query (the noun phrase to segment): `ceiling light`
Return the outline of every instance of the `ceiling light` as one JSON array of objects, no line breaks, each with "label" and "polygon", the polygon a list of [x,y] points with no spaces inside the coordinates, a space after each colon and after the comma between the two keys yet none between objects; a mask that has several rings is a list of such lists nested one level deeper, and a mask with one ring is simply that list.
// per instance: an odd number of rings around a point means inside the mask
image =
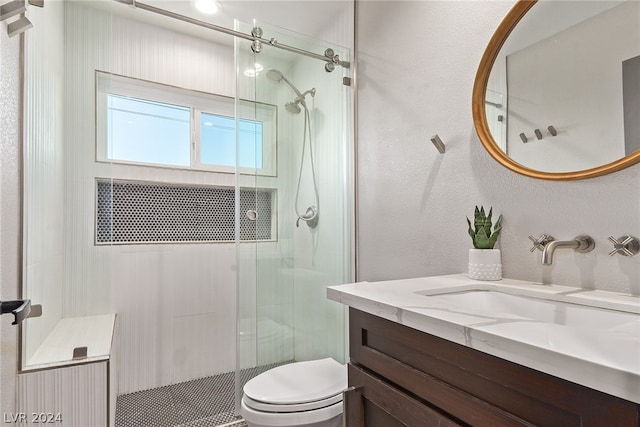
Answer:
[{"label": "ceiling light", "polygon": [[222,8],[221,4],[216,0],[190,0],[191,6],[197,11],[203,14],[208,15],[212,15],[218,13]]},{"label": "ceiling light", "polygon": [[259,72],[263,70],[265,68],[260,64],[255,62],[254,67],[247,67],[244,72],[243,74],[248,77],[255,77],[259,75]]}]

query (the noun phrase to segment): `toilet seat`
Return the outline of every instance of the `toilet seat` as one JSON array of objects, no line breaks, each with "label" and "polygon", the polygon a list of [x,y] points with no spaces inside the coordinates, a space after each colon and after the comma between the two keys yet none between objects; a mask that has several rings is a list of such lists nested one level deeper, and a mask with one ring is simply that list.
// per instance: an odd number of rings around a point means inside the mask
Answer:
[{"label": "toilet seat", "polygon": [[296,362],[274,368],[255,377],[245,384],[242,405],[253,412],[288,414],[318,410],[333,407],[331,412],[342,409],[342,393],[347,387],[347,367],[330,358],[318,360]]},{"label": "toilet seat", "polygon": [[307,411],[283,413],[258,411],[247,407],[244,398],[241,402],[241,414],[250,426],[271,427],[297,427],[311,425],[323,425],[333,419],[338,421],[331,424],[337,426],[343,424],[340,420],[343,410],[343,402],[341,401],[330,406],[318,409]]},{"label": "toilet seat", "polygon": [[252,399],[245,395],[243,397],[244,404],[249,408],[259,411],[268,412],[287,413],[307,411],[323,408],[342,401],[342,393],[340,393],[328,398],[312,402],[308,402],[295,404],[276,404],[260,402]]}]

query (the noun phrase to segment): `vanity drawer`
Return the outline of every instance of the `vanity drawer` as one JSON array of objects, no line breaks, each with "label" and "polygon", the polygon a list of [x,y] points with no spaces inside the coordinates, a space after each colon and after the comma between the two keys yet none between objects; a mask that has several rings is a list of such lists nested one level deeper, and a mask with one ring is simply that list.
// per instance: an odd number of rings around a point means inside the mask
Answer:
[{"label": "vanity drawer", "polygon": [[640,405],[539,372],[475,350],[351,308],[350,313],[350,362],[373,373],[395,387],[465,424],[475,425],[508,426],[534,425],[539,426],[640,426]]},{"label": "vanity drawer", "polygon": [[462,425],[420,401],[407,395],[402,391],[362,369],[349,363],[348,372],[350,381],[357,386],[345,393],[344,405],[344,413],[347,426],[354,427],[398,427],[416,425],[424,426],[429,425],[441,427],[457,427]]}]

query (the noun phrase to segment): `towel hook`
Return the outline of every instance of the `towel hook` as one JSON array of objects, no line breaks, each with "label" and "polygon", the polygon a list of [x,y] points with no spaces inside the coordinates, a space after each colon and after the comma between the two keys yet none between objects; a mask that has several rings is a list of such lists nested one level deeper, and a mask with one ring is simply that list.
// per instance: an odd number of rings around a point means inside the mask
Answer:
[{"label": "towel hook", "polygon": [[445,151],[446,147],[445,145],[438,135],[437,134],[432,136],[430,140],[436,148],[441,154],[446,152]]}]

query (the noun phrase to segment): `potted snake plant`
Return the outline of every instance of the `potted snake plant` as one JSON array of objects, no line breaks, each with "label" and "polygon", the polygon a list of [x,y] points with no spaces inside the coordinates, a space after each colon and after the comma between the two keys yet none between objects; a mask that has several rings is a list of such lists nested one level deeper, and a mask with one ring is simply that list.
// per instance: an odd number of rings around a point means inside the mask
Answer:
[{"label": "potted snake plant", "polygon": [[502,215],[493,223],[492,214],[493,216],[492,207],[486,214],[483,206],[475,206],[474,217],[473,224],[467,216],[468,232],[472,240],[474,248],[469,250],[469,278],[479,280],[500,280],[502,276],[501,251],[494,248],[500,234],[502,226]]}]

